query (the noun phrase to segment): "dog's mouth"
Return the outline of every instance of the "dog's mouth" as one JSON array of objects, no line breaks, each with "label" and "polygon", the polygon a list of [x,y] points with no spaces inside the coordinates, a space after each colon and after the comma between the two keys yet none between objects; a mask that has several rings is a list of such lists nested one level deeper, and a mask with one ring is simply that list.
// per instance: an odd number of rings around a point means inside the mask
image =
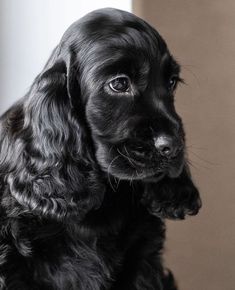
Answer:
[{"label": "dog's mouth", "polygon": [[177,178],[180,174],[182,172],[185,161],[184,158],[184,152],[183,148],[179,151],[177,155],[172,158],[165,158],[159,155],[151,146],[138,148],[138,150],[131,150],[132,148],[128,148],[124,146],[122,150],[117,148],[117,152],[130,163],[130,166],[134,167],[137,171],[140,170],[140,172],[146,172],[146,177],[142,178],[146,181],[151,181],[156,182],[160,180],[165,176],[169,176],[171,178]]},{"label": "dog's mouth", "polygon": [[[171,159],[160,156],[153,150],[147,149],[149,150],[143,150],[146,148],[139,148],[139,151],[132,150],[127,146],[120,146],[118,147],[114,147],[108,148],[104,151],[98,151],[103,154],[97,154],[97,158],[99,159],[101,167],[110,175],[110,174],[120,179],[127,180],[141,180],[144,182],[158,182],[165,176],[172,178],[177,178],[181,174],[185,162],[184,158],[184,154],[183,149],[178,155]],[[102,145],[101,149],[105,148]]]},{"label": "dog's mouth", "polygon": [[184,164],[184,160],[181,161],[181,162],[174,165],[171,165],[167,167],[161,171],[157,171],[157,172],[150,176],[148,176],[144,178],[143,179],[144,182],[149,182],[156,183],[162,179],[166,176],[170,177],[171,178],[175,178],[179,177],[179,176],[183,170]]}]

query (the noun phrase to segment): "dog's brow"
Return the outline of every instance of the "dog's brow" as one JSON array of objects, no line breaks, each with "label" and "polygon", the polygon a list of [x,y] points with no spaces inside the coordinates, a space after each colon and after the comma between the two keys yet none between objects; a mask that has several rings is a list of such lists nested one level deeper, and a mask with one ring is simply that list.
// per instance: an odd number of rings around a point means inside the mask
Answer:
[{"label": "dog's brow", "polygon": [[167,67],[167,68],[169,71],[169,73],[178,75],[180,72],[180,66],[172,56],[167,52],[162,56],[162,57],[160,61],[160,69],[163,70]]},{"label": "dog's brow", "polygon": [[179,74],[180,72],[180,65],[173,59],[171,59],[171,66],[174,73]]},{"label": "dog's brow", "polygon": [[166,52],[162,57],[160,61],[160,66],[163,66],[169,59],[169,54]]}]

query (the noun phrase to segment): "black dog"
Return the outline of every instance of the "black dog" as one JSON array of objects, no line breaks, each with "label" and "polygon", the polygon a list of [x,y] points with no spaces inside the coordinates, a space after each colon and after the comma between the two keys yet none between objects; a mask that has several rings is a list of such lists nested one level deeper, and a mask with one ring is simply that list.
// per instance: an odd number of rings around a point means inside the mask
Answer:
[{"label": "black dog", "polygon": [[182,219],[187,214],[192,215],[197,213],[200,207],[199,193],[191,180],[185,157],[185,139],[181,120],[174,110],[174,92],[179,80],[179,66],[170,54],[164,41],[156,31],[144,21],[129,13],[113,9],[102,9],[91,13],[72,25],[65,33],[60,43],[55,49],[41,74],[36,78],[28,94],[5,113],[0,120],[0,194],[1,200],[0,217],[1,221],[0,236],[0,289],[31,290],[73,289],[86,290],[176,289],[173,276],[163,268],[161,254],[165,236],[164,218]]}]

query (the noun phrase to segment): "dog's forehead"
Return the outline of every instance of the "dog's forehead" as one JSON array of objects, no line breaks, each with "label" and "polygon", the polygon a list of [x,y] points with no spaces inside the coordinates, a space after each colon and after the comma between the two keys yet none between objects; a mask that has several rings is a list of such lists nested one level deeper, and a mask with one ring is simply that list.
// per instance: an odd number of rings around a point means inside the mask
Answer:
[{"label": "dog's forehead", "polygon": [[79,70],[81,75],[89,77],[99,74],[106,76],[117,73],[131,73],[131,70],[137,72],[143,76],[148,75],[151,68],[154,73],[167,63],[171,62],[171,56],[164,40],[156,30],[142,19],[129,12],[109,8],[96,10],[88,14],[72,25],[65,33],[62,39],[62,44],[65,44],[69,49],[75,53],[77,59],[76,63],[79,64]]},{"label": "dog's forehead", "polygon": [[96,10],[86,15],[77,22],[78,25],[83,24],[85,28],[87,28],[89,32],[98,31],[105,32],[105,30],[114,32],[124,28],[127,26],[135,28],[141,30],[143,30],[150,26],[142,19],[133,14],[126,11],[124,11],[112,8],[104,8],[106,9],[102,9]]},{"label": "dog's forehead", "polygon": [[65,33],[62,42],[70,44],[77,50],[82,47],[87,51],[91,48],[94,52],[94,48],[98,50],[100,46],[104,46],[100,49],[115,47],[122,49],[140,50],[145,53],[155,55],[163,54],[167,48],[165,41],[162,38],[157,31],[142,19],[129,12],[111,8],[102,9],[96,10],[88,14],[73,24],[71,26]]}]

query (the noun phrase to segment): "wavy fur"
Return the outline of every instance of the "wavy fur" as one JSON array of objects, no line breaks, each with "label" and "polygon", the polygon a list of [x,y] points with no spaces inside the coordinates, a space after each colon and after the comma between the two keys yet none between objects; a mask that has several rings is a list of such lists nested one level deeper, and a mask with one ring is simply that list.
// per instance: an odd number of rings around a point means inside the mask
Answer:
[{"label": "wavy fur", "polygon": [[[191,179],[187,162],[180,157],[175,161],[164,159],[154,149],[149,128],[156,128],[155,133],[165,131],[184,143],[184,134],[181,120],[175,112],[171,101],[166,101],[163,108],[159,106],[152,112],[155,102],[149,103],[152,97],[151,74],[166,76],[177,65],[170,54],[165,43],[158,33],[144,21],[129,13],[113,9],[103,9],[91,13],[72,25],[65,33],[60,43],[55,49],[42,72],[35,80],[26,96],[9,109],[0,119],[0,218],[1,222],[0,235],[0,289],[16,290],[67,289],[93,290],[114,289],[176,289],[172,274],[165,274],[161,256],[165,235],[164,218],[182,219],[187,214],[196,214],[201,206],[198,192]],[[109,76],[124,72],[134,79],[142,95],[142,100],[137,93],[131,97],[115,96],[106,85]],[[153,174],[166,171],[177,170],[177,176],[166,175],[160,179]],[[168,63],[164,72],[158,70],[167,57]],[[145,169],[147,165],[152,169]]]}]

